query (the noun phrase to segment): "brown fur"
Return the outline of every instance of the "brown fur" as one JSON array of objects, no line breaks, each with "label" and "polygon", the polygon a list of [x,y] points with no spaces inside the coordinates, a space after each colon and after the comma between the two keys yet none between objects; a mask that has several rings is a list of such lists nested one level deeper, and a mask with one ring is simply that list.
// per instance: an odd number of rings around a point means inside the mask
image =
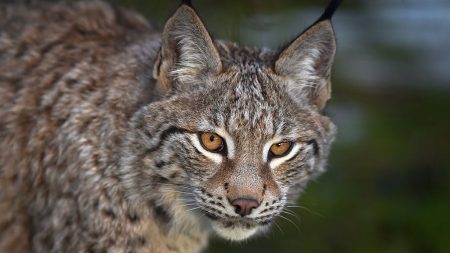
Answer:
[{"label": "brown fur", "polygon": [[[211,226],[216,227],[229,239],[243,239],[249,236],[248,228],[263,230],[281,210],[286,201],[293,201],[309,180],[323,172],[336,127],[320,113],[330,95],[330,70],[335,50],[334,35],[329,20],[322,21],[297,39],[284,51],[279,53],[266,49],[241,48],[231,42],[213,41],[193,9],[183,4],[166,25],[161,36],[139,15],[96,1],[74,3],[11,5],[0,5],[0,214],[0,252],[198,252],[205,247]],[[200,132],[224,129],[232,138],[226,140],[236,155],[224,154],[219,165],[195,144],[195,135]],[[262,158],[262,145],[277,135],[288,136],[300,147],[297,155],[273,169]],[[262,215],[252,218],[242,218],[233,213],[232,199],[243,198],[256,198]],[[190,204],[201,209],[190,213]]]}]

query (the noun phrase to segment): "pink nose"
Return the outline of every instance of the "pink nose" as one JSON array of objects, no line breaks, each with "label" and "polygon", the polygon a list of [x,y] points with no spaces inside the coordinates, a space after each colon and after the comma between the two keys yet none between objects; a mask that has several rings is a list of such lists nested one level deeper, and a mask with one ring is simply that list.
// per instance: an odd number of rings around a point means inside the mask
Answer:
[{"label": "pink nose", "polygon": [[255,199],[239,198],[238,198],[230,202],[235,208],[235,212],[241,216],[249,215],[253,209],[258,207],[260,205],[259,204]]}]

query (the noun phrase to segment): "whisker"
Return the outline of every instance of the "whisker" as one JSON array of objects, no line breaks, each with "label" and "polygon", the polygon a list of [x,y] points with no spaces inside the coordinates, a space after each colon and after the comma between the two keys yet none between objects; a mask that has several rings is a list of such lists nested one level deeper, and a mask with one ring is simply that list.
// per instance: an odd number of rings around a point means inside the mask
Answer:
[{"label": "whisker", "polygon": [[187,210],[185,211],[187,212],[192,211],[197,209],[202,208],[198,206]]},{"label": "whisker", "polygon": [[299,222],[301,222],[300,218],[294,213],[292,211],[290,212],[286,209],[281,211],[283,213],[285,213],[292,216]]},{"label": "whisker", "polygon": [[152,182],[150,183],[154,185],[169,186],[175,186],[185,188],[198,188],[200,187],[188,185],[177,183],[166,183],[156,182]]},{"label": "whisker", "polygon": [[274,224],[280,231],[282,235],[284,235],[284,231],[282,229],[277,223],[275,220],[273,224]]},{"label": "whisker", "polygon": [[181,202],[187,204],[197,203],[196,202],[196,200],[191,198],[176,198],[175,201]]},{"label": "whisker", "polygon": [[196,187],[192,186],[185,185],[181,184],[176,184],[160,183],[156,183],[152,182],[148,184],[154,185],[165,186],[175,187],[173,186],[178,187],[186,189],[196,189]]},{"label": "whisker", "polygon": [[305,210],[310,213],[320,217],[322,218],[325,217],[321,214],[317,212],[313,211],[310,209],[303,206],[295,205],[288,205],[285,207],[290,208],[299,208]]},{"label": "whisker", "polygon": [[281,218],[282,218],[288,221],[292,224],[295,226],[293,227],[296,227],[299,232],[300,230],[300,229],[297,225],[297,224],[293,222],[293,221],[286,217],[280,214],[280,215],[277,216]]},{"label": "whisker", "polygon": [[186,203],[188,204],[180,205],[180,207],[186,207],[197,206],[197,204],[195,203]]},{"label": "whisker", "polygon": [[161,189],[161,191],[171,193],[179,193],[183,194],[194,195],[194,193],[190,192],[180,191],[168,189]]},{"label": "whisker", "polygon": [[283,211],[289,212],[293,214],[297,214],[292,210],[288,209],[288,207],[286,207],[280,210]]}]

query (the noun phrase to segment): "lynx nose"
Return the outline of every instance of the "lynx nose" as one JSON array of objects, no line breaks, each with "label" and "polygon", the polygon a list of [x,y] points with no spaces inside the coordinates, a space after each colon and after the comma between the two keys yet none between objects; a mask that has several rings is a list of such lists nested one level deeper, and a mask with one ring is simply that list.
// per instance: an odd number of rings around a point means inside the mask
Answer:
[{"label": "lynx nose", "polygon": [[231,201],[231,203],[235,208],[235,212],[241,216],[249,215],[253,209],[259,206],[259,203],[254,199],[240,198],[234,199],[236,200]]}]

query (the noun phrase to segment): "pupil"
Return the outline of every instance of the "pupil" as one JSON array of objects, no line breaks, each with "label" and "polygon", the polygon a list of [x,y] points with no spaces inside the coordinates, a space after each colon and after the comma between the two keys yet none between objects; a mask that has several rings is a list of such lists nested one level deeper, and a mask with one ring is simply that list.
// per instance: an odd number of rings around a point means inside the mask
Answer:
[{"label": "pupil", "polygon": [[214,142],[215,138],[215,136],[214,135],[210,135],[209,140],[211,141],[209,142]]}]

